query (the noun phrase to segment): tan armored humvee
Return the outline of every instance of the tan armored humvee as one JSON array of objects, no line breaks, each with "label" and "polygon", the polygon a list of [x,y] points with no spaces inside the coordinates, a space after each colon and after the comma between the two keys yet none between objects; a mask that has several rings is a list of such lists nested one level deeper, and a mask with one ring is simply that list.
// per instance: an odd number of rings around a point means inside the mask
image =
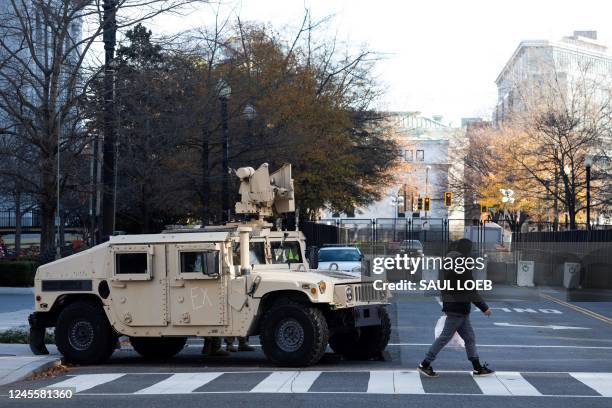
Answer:
[{"label": "tan armored humvee", "polygon": [[35,354],[47,353],[43,340],[45,327],[54,327],[57,347],[67,361],[83,364],[102,363],[113,353],[118,335],[128,335],[135,350],[145,357],[168,357],[180,352],[189,336],[259,336],[265,355],[273,362],[281,365],[304,366],[318,363],[329,344],[334,351],[347,357],[368,359],[380,355],[389,341],[390,323],[386,308],[388,293],[374,290],[372,283],[335,271],[310,270],[305,254],[305,239],[300,231],[274,231],[263,218],[272,214],[273,207],[280,213],[294,211],[293,188],[289,164],[270,176],[265,163],[256,170],[250,167],[238,169],[235,174],[241,179],[241,202],[236,204],[236,213],[257,218],[253,220],[195,230],[171,229],[161,234],[113,236],[109,241],[85,251],[39,267],[35,280],[35,312],[30,317],[30,347]]}]

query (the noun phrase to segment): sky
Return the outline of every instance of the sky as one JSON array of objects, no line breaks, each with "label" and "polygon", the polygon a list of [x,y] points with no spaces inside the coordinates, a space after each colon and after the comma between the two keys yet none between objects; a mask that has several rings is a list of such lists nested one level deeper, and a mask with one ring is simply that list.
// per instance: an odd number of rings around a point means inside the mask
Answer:
[{"label": "sky", "polygon": [[[510,1],[480,0],[375,0],[243,0],[224,2],[220,9],[222,15],[239,14],[242,20],[266,22],[278,29],[296,27],[302,20],[305,7],[310,9],[314,19],[334,15],[329,27],[329,34],[355,46],[366,45],[368,49],[381,53],[385,58],[377,64],[376,73],[379,81],[387,92],[376,108],[396,111],[419,111],[426,115],[442,115],[445,122],[458,126],[461,118],[478,116],[489,119],[496,101],[495,79],[520,42],[524,40],[544,39],[557,40],[578,30],[597,30],[600,41],[612,47],[612,0],[514,0]],[[215,6],[203,4],[181,16],[169,15],[158,17],[147,24],[153,31],[166,34],[213,23]]]}]

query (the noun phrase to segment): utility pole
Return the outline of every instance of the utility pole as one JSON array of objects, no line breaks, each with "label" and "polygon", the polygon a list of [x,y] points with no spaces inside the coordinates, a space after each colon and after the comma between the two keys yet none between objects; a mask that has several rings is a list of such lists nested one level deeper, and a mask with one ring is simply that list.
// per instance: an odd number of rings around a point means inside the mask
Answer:
[{"label": "utility pole", "polygon": [[102,180],[103,189],[102,200],[102,240],[108,240],[113,233],[115,221],[115,187],[116,179],[115,175],[116,167],[116,143],[114,105],[114,55],[116,40],[116,11],[117,5],[116,0],[104,0],[103,7],[104,12],[103,17],[103,37],[105,53],[104,84],[104,128],[103,153]]},{"label": "utility pole", "polygon": [[228,100],[231,94],[231,87],[223,80],[219,80],[218,87],[219,97],[221,108],[222,141],[222,208],[223,212],[222,217],[222,221],[226,222],[230,222],[229,185],[230,182],[229,177],[229,142],[228,119]]}]

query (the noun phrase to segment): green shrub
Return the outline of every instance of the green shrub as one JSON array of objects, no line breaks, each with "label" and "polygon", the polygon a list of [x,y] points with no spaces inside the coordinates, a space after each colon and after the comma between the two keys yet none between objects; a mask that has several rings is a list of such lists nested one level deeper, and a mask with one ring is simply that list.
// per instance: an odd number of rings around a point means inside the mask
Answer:
[{"label": "green shrub", "polygon": [[[29,344],[29,330],[20,328],[14,328],[16,329],[11,329],[0,331],[0,343],[17,344]],[[55,344],[54,332],[48,329],[45,334],[45,344]]]},{"label": "green shrub", "polygon": [[39,263],[31,261],[0,261],[0,286],[11,287],[30,287],[34,285],[34,276]]}]

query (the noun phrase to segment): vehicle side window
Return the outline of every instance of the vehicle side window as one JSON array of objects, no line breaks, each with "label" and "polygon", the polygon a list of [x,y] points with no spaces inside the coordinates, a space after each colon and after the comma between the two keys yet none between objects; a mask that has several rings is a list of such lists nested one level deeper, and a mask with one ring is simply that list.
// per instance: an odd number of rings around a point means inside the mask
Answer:
[{"label": "vehicle side window", "polygon": [[147,265],[148,253],[116,253],[116,274],[147,274]]},{"label": "vehicle side window", "polygon": [[219,251],[180,251],[180,257],[181,273],[202,273],[209,276],[218,275],[219,273]]},{"label": "vehicle side window", "polygon": [[[251,265],[265,264],[264,242],[255,242],[251,241],[249,245],[249,261]],[[231,245],[233,245],[233,261],[234,265],[238,265],[240,263],[240,259],[239,255],[240,251],[240,247],[239,243],[235,242]]]}]

